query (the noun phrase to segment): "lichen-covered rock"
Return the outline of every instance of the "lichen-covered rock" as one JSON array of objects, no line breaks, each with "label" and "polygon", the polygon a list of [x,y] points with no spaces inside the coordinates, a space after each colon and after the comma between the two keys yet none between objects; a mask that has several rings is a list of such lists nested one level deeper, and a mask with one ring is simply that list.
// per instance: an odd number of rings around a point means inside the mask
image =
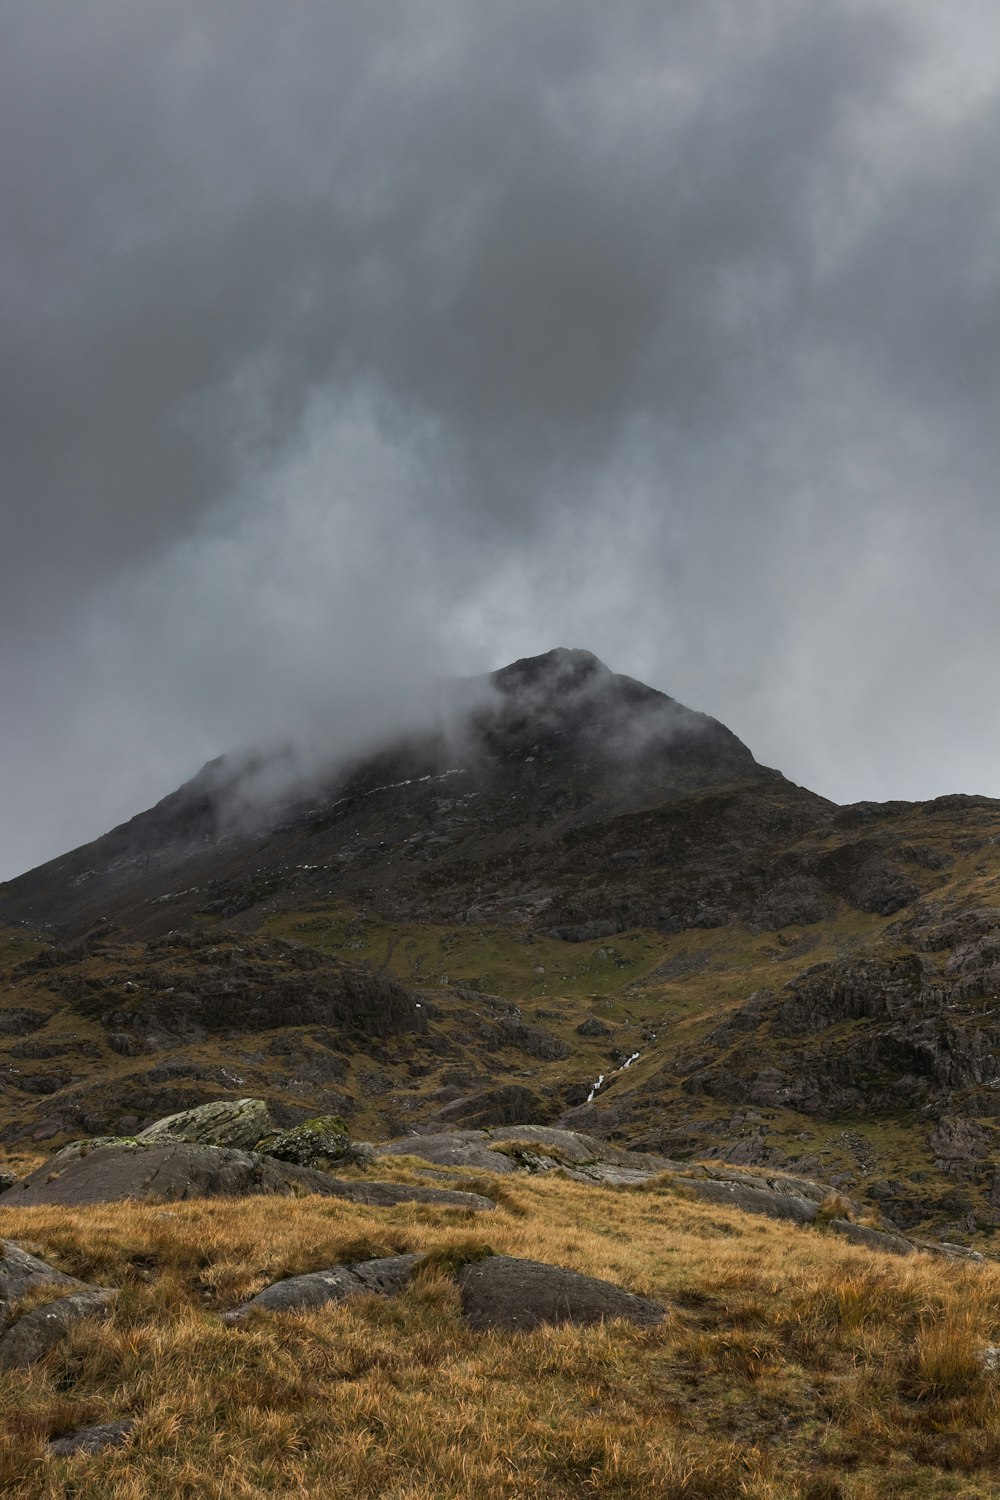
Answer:
[{"label": "lichen-covered rock", "polygon": [[478,1331],[502,1330],[521,1332],[530,1331],[542,1325],[570,1323],[584,1325],[620,1318],[643,1326],[661,1322],[665,1309],[659,1304],[603,1280],[576,1273],[565,1268],[506,1256],[491,1256],[465,1266],[459,1274],[462,1310],[468,1324]]},{"label": "lichen-covered rock", "polygon": [[259,1140],[256,1148],[259,1152],[283,1161],[324,1170],[336,1165],[342,1165],[352,1160],[352,1145],[346,1124],[339,1115],[316,1117],[288,1130],[269,1134]]},{"label": "lichen-covered rock", "polygon": [[264,1100],[244,1098],[238,1100],[213,1102],[160,1119],[139,1133],[139,1140],[173,1139],[190,1143],[248,1150],[274,1131],[274,1125]]}]

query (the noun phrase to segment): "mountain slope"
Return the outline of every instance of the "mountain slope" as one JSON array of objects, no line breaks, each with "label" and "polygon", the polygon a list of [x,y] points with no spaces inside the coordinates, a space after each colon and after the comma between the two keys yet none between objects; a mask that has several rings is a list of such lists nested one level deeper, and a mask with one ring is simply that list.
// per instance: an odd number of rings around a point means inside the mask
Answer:
[{"label": "mountain slope", "polygon": [[514,664],[451,695],[418,731],[343,768],[304,768],[289,757],[225,759],[122,828],[0,888],[0,918],[10,938],[0,958],[0,1136],[28,1140],[134,1128],[153,1117],[219,1096],[263,1095],[281,1120],[341,1111],[356,1134],[378,1136],[457,1123],[563,1122],[673,1155],[713,1156],[806,1170],[870,1196],[908,1227],[946,1226],[953,1235],[989,1234],[999,1222],[1000,1020],[1000,804],[974,797],[838,808],[762,766],[728,729],[578,652],[559,651]]}]

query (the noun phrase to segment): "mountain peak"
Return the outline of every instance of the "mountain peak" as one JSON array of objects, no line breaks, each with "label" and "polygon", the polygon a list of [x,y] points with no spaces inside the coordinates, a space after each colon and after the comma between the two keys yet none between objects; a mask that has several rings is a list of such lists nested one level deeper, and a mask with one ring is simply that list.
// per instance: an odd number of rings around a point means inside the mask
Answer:
[{"label": "mountain peak", "polygon": [[510,692],[534,685],[549,685],[553,690],[577,688],[590,679],[597,677],[609,678],[613,675],[608,667],[593,653],[580,649],[557,647],[543,654],[522,658],[490,674],[491,682],[503,692]]}]

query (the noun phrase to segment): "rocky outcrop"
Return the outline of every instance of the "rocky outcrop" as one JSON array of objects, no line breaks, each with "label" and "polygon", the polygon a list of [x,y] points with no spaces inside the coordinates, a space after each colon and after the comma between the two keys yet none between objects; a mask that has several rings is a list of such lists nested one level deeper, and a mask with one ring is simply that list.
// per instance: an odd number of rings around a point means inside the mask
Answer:
[{"label": "rocky outcrop", "polygon": [[351,1162],[363,1162],[369,1159],[370,1148],[364,1143],[352,1143],[345,1122],[338,1116],[325,1116],[309,1120],[288,1130],[267,1135],[257,1143],[257,1150],[278,1160],[325,1170]]},{"label": "rocky outcrop", "polygon": [[799,1225],[814,1223],[819,1213],[819,1203],[791,1191],[776,1191],[768,1186],[733,1180],[678,1176],[673,1181],[673,1185],[691,1192],[698,1197],[717,1204],[734,1207],[751,1214],[762,1214],[771,1218],[787,1220]]},{"label": "rocky outcrop", "polygon": [[897,1234],[852,1222],[841,1218],[833,1218],[828,1222],[827,1229],[854,1244],[885,1253],[906,1256],[913,1254],[917,1248],[912,1242]]},{"label": "rocky outcrop", "polygon": [[27,1293],[41,1286],[61,1286],[67,1289],[82,1287],[83,1283],[76,1279],[61,1272],[7,1240],[0,1240],[0,1328],[9,1320],[9,1309]]},{"label": "rocky outcrop", "polygon": [[17,1319],[0,1338],[0,1369],[27,1368],[65,1338],[74,1324],[85,1318],[106,1318],[109,1314],[117,1294],[112,1288],[87,1287],[34,1308]]},{"label": "rocky outcrop", "polygon": [[265,1101],[259,1099],[245,1098],[231,1101],[216,1101],[160,1119],[139,1133],[138,1139],[152,1141],[168,1139],[203,1145],[249,1149],[275,1129]]},{"label": "rocky outcrop", "polygon": [[288,1195],[316,1194],[379,1206],[405,1202],[425,1202],[476,1210],[493,1209],[493,1202],[478,1195],[390,1183],[347,1183],[318,1170],[278,1161],[261,1154],[180,1142],[159,1143],[134,1141],[99,1147],[82,1155],[58,1154],[1,1197],[0,1201],[22,1208],[41,1203],[74,1205],[131,1199],[169,1201],[216,1196],[237,1197],[265,1194]]},{"label": "rocky outcrop", "polygon": [[[59,1271],[9,1241],[0,1241],[0,1369],[27,1368],[66,1336],[73,1324],[84,1317],[107,1317],[116,1294],[112,1289],[95,1287]],[[18,1303],[27,1295],[50,1286],[60,1294],[24,1312],[18,1313]]]},{"label": "rocky outcrop", "polygon": [[439,1111],[439,1120],[484,1128],[495,1126],[504,1126],[531,1119],[542,1119],[555,1113],[555,1107],[543,1101],[538,1093],[518,1084],[507,1084],[452,1102]]},{"label": "rocky outcrop", "polygon": [[478,1331],[529,1332],[547,1323],[587,1325],[620,1318],[645,1327],[663,1320],[665,1309],[659,1304],[600,1279],[583,1275],[564,1268],[506,1256],[490,1256],[464,1266],[458,1275],[463,1316],[472,1328]]},{"label": "rocky outcrop", "polygon": [[226,1313],[223,1320],[230,1326],[239,1326],[257,1312],[296,1311],[344,1301],[365,1294],[392,1296],[404,1291],[422,1257],[416,1255],[399,1255],[339,1266],[282,1280],[267,1287],[245,1304]]},{"label": "rocky outcrop", "polygon": [[[645,1327],[663,1320],[664,1307],[601,1279],[542,1263],[489,1254],[459,1267],[455,1274],[460,1290],[462,1313],[469,1325],[478,1331],[526,1332],[545,1324],[575,1323],[583,1326],[618,1317]],[[406,1289],[423,1258],[412,1253],[343,1265],[281,1280],[264,1289],[248,1302],[224,1314],[224,1323],[238,1328],[259,1312],[298,1311],[342,1302],[366,1294],[396,1296]]]}]

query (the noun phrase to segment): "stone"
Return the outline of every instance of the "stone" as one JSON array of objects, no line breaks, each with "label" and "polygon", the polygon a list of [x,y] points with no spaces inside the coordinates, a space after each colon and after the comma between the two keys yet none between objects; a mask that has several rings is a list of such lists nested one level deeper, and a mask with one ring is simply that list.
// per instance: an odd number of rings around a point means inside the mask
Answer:
[{"label": "stone", "polygon": [[450,1166],[501,1173],[516,1171],[516,1163],[492,1149],[485,1134],[478,1131],[453,1131],[401,1138],[376,1147],[377,1156],[411,1155],[436,1166]]},{"label": "stone", "polygon": [[260,1153],[285,1161],[301,1165],[326,1169],[335,1164],[341,1164],[351,1160],[351,1144],[346,1124],[338,1115],[316,1117],[285,1131],[268,1134],[260,1139],[256,1148]]},{"label": "stone", "polygon": [[855,1244],[871,1249],[902,1256],[913,1254],[916,1248],[909,1240],[889,1232],[853,1223],[840,1217],[829,1220],[828,1229]]},{"label": "stone", "polygon": [[643,1327],[661,1322],[665,1310],[661,1305],[600,1279],[582,1275],[561,1267],[505,1256],[492,1256],[466,1265],[458,1275],[463,1315],[470,1326],[478,1331],[528,1332],[546,1323],[587,1325],[620,1317]]},{"label": "stone", "polygon": [[28,1367],[66,1337],[74,1323],[88,1317],[106,1318],[117,1294],[113,1289],[94,1287],[85,1288],[34,1308],[16,1320],[0,1338],[0,1368],[8,1370]]},{"label": "stone", "polygon": [[775,1219],[786,1220],[802,1225],[813,1223],[819,1212],[819,1203],[794,1193],[776,1191],[766,1186],[751,1186],[741,1182],[689,1177],[678,1177],[673,1180],[676,1186],[688,1188],[698,1196],[710,1202],[737,1208],[745,1212],[764,1215]]},{"label": "stone", "polygon": [[258,1310],[276,1311],[290,1311],[342,1302],[356,1296],[370,1294],[393,1296],[405,1290],[421,1257],[417,1255],[397,1255],[341,1266],[284,1279],[264,1289],[249,1301],[223,1315],[223,1321],[230,1326],[239,1326]]},{"label": "stone", "polygon": [[936,1158],[943,1162],[985,1160],[990,1156],[991,1144],[986,1132],[975,1121],[959,1116],[942,1118],[929,1138],[929,1145]]},{"label": "stone", "polygon": [[139,1133],[137,1139],[144,1140],[174,1139],[196,1144],[247,1149],[254,1147],[261,1139],[275,1131],[266,1103],[259,1099],[245,1098],[232,1101],[216,1101],[160,1119]]},{"label": "stone", "polygon": [[28,1292],[42,1285],[59,1285],[68,1288],[81,1288],[84,1283],[55,1269],[42,1260],[28,1253],[10,1241],[0,1239],[0,1327],[4,1327],[8,1319],[8,1309]]},{"label": "stone", "polygon": [[463,1098],[444,1106],[437,1117],[443,1121],[454,1122],[470,1127],[485,1127],[509,1125],[522,1121],[542,1118],[552,1107],[544,1102],[539,1094],[519,1084],[509,1083]]},{"label": "stone", "polygon": [[10,1171],[4,1170],[0,1170],[0,1194],[13,1186],[17,1180],[16,1174]]},{"label": "stone", "polygon": [[605,1038],[613,1034],[611,1029],[597,1017],[590,1017],[578,1025],[575,1029],[577,1034],[589,1038]]},{"label": "stone", "polygon": [[47,1451],[54,1456],[65,1457],[79,1455],[92,1455],[109,1448],[122,1447],[127,1441],[135,1425],[134,1418],[87,1426],[69,1435],[49,1442]]},{"label": "stone", "polygon": [[220,1196],[240,1197],[271,1194],[304,1196],[311,1193],[384,1207],[404,1202],[430,1203],[478,1211],[496,1208],[492,1200],[481,1195],[390,1183],[347,1183],[315,1169],[298,1166],[251,1152],[166,1140],[132,1142],[128,1147],[103,1146],[77,1158],[56,1156],[24,1179],[13,1200],[16,1205],[51,1204],[76,1205],[130,1199],[168,1201]]}]

